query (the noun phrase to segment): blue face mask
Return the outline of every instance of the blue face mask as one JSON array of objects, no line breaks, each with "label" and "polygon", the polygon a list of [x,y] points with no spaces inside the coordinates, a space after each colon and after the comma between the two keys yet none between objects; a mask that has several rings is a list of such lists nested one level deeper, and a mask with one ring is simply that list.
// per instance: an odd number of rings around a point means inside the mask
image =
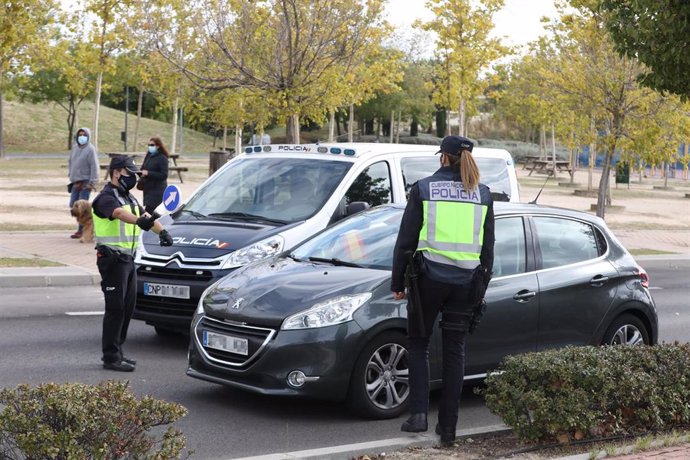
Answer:
[{"label": "blue face mask", "polygon": [[77,140],[80,145],[84,145],[87,143],[88,139],[88,137],[83,135],[77,138]]},{"label": "blue face mask", "polygon": [[155,154],[158,150],[157,146],[148,146],[148,152],[152,154]]}]

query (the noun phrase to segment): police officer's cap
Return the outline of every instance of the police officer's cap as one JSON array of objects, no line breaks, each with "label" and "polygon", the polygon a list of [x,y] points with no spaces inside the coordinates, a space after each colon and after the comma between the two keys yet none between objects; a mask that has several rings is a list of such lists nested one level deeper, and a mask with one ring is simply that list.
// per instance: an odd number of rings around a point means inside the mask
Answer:
[{"label": "police officer's cap", "polygon": [[132,158],[128,156],[122,155],[117,155],[112,158],[109,166],[109,170],[112,171],[118,169],[123,169],[123,168],[132,173],[140,173],[139,169]]},{"label": "police officer's cap", "polygon": [[444,138],[441,144],[440,149],[437,153],[443,153],[451,155],[460,155],[462,151],[466,150],[470,152],[473,150],[474,144],[472,141],[465,137],[452,135]]}]

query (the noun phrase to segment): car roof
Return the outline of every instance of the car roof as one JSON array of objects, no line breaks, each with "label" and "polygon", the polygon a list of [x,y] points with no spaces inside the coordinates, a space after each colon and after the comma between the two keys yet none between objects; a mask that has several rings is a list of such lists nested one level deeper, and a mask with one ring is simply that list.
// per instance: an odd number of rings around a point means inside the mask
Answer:
[{"label": "car roof", "polygon": [[[597,216],[584,212],[566,208],[551,206],[528,203],[500,202],[495,201],[494,204],[494,216],[501,217],[513,215],[535,214],[554,215],[589,221],[600,226],[605,226],[604,221]],[[404,209],[407,203],[396,203],[394,204],[382,205]]]},{"label": "car roof", "polygon": [[[299,158],[326,159],[338,159],[353,162],[361,161],[384,154],[407,153],[419,153],[432,155],[439,151],[439,145],[413,144],[367,143],[316,143],[312,144],[271,144],[260,146],[244,146],[242,152],[248,156],[269,157],[283,157],[287,156]],[[473,155],[478,157],[497,158],[512,160],[511,154],[503,149],[476,147],[473,150]]]}]

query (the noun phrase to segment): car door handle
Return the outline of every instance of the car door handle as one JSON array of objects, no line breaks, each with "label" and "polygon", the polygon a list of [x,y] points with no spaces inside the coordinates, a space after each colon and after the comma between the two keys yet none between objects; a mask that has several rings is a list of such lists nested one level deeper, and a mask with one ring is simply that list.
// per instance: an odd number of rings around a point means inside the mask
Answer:
[{"label": "car door handle", "polygon": [[520,291],[513,296],[513,299],[518,301],[521,302],[525,302],[529,300],[531,298],[536,296],[536,292],[525,289]]},{"label": "car door handle", "polygon": [[591,279],[589,284],[595,287],[600,287],[604,285],[609,279],[609,277],[601,275],[597,275]]}]

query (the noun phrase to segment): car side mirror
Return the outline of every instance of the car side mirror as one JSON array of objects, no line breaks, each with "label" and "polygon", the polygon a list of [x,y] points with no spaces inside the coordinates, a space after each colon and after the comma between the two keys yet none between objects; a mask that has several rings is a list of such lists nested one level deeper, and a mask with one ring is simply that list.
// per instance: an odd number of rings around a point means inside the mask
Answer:
[{"label": "car side mirror", "polygon": [[346,215],[348,216],[353,215],[360,212],[370,208],[370,207],[369,203],[361,201],[355,201],[347,205],[346,210]]}]

